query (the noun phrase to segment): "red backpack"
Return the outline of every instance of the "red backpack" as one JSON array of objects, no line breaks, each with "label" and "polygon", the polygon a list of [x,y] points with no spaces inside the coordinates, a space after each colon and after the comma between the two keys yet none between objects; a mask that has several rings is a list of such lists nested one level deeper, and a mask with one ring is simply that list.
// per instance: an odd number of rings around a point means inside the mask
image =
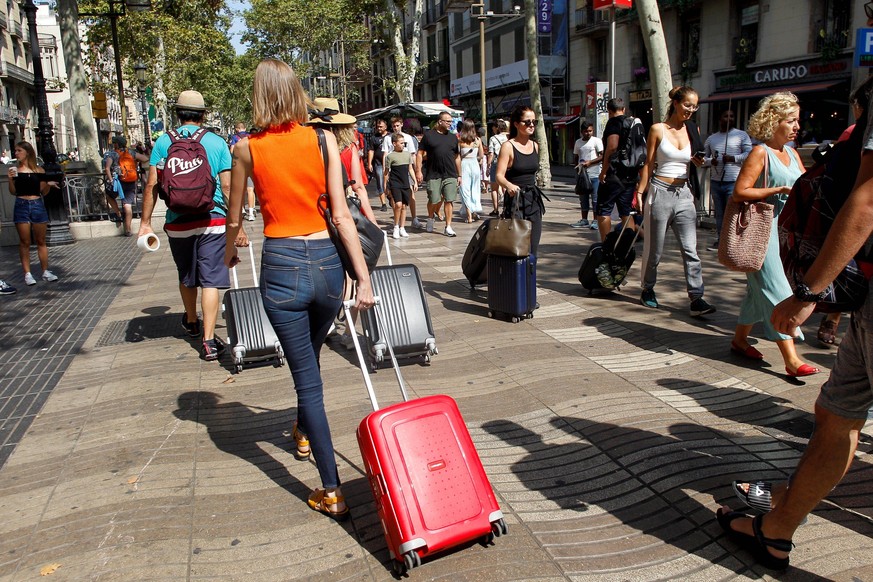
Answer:
[{"label": "red backpack", "polygon": [[[836,217],[852,190],[860,166],[861,146],[855,134],[863,133],[856,130],[853,134],[853,139],[838,143],[825,152],[816,164],[797,179],[778,220],[780,255],[787,279],[792,286],[804,280],[805,274],[817,257]],[[873,257],[866,249],[866,244],[841,272],[827,289],[828,297],[816,305],[816,312],[833,313],[856,310],[865,302],[869,289],[869,280],[873,272]]]},{"label": "red backpack", "polygon": [[160,197],[165,200],[169,209],[180,214],[207,213],[215,207],[214,199],[216,184],[208,159],[207,153],[201,141],[207,130],[200,128],[189,136],[183,136],[174,130],[167,131],[171,141],[158,182]]}]

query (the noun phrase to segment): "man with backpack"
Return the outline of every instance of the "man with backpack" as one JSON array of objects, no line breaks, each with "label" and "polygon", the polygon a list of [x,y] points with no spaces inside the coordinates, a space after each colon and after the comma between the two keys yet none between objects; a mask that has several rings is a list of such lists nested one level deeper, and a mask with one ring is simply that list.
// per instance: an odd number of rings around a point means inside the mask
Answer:
[{"label": "man with backpack", "polygon": [[[128,150],[126,139],[122,136],[114,136],[111,141],[114,150],[107,153],[104,159],[104,172],[106,179],[106,190],[111,208],[120,215],[123,222],[124,236],[131,236],[132,208],[136,201],[136,185],[138,177],[138,162],[147,162],[148,158],[144,155],[137,152]],[[116,190],[116,178],[121,189],[121,197]],[[122,202],[123,214],[118,203]]]},{"label": "man with backpack", "polygon": [[614,207],[618,207],[618,213],[623,224],[629,219],[640,170],[645,163],[646,153],[645,133],[639,119],[626,115],[623,98],[612,98],[607,103],[609,119],[604,130],[602,141],[604,145],[602,168],[598,178],[604,187],[599,192],[596,214],[602,243],[612,228],[611,215]]},{"label": "man with backpack", "polygon": [[[149,176],[144,197],[140,236],[152,233],[151,220],[158,193],[166,201],[168,208],[164,230],[178,271],[180,292],[184,307],[181,323],[189,337],[202,337],[203,358],[208,361],[218,359],[225,346],[214,334],[220,305],[219,290],[230,288],[229,273],[224,264],[227,206],[230,184],[231,155],[226,143],[219,136],[202,128],[206,110],[202,95],[198,91],[181,92],[176,103],[176,114],[182,126],[163,135],[155,142],[150,161]],[[248,246],[248,241],[241,227],[236,246]],[[203,319],[201,323],[197,316],[198,288],[202,288],[200,300]]]}]

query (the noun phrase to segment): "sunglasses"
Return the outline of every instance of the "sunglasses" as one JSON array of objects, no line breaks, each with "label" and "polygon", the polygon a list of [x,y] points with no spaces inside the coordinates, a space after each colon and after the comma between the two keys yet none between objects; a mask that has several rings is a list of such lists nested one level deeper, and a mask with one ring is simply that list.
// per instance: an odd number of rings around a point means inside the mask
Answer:
[{"label": "sunglasses", "polygon": [[866,15],[868,19],[873,19],[873,2],[868,2],[864,4],[864,8]]},{"label": "sunglasses", "polygon": [[519,122],[527,127],[535,127],[538,125],[539,121],[538,119],[535,119],[531,120],[522,120]]}]

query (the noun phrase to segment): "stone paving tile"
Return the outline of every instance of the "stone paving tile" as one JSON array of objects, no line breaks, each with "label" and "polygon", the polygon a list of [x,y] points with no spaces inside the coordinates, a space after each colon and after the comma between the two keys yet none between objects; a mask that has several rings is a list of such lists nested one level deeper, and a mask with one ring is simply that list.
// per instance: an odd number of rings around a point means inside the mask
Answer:
[{"label": "stone paving tile", "polygon": [[[546,219],[538,298],[542,305],[533,319],[515,324],[488,319],[485,289],[470,290],[457,267],[474,225],[458,225],[459,238],[414,233],[408,240],[390,241],[395,263],[413,262],[422,270],[440,352],[429,364],[409,362],[402,369],[412,397],[446,392],[458,399],[511,531],[488,548],[476,542],[434,559],[410,573],[408,580],[692,580],[771,579],[721,534],[712,514],[718,502],[733,500],[729,481],[746,475],[779,480],[790,472],[809,433],[811,405],[823,376],[787,383],[778,368],[778,350],[767,341],[757,344],[767,357],[763,365],[749,368],[726,351],[745,279],[716,268],[713,256],[703,256],[708,289],[719,289],[718,313],[701,321],[689,317],[675,244],[668,245],[658,290],[663,309],[649,310],[637,304],[638,263],[632,270],[628,287],[612,296],[589,296],[574,280],[583,251],[596,235],[567,228],[577,210],[572,190],[557,188]],[[289,369],[263,366],[232,375],[228,362],[206,363],[170,319],[181,313],[171,257],[165,250],[143,256],[116,296],[93,292],[103,311],[86,321],[91,331],[63,346],[65,372],[0,475],[0,582],[35,579],[41,566],[57,562],[57,580],[393,580],[385,544],[353,433],[369,409],[353,354],[329,342],[321,361],[338,465],[353,516],[340,525],[308,509],[304,499],[319,480],[314,463],[295,460],[289,430],[296,412]],[[873,560],[865,550],[873,528],[869,490],[871,439],[867,433],[852,471],[797,535],[792,567],[780,580],[861,579],[873,575]],[[384,368],[372,376],[382,405],[400,400],[392,371]],[[798,344],[802,357],[828,368],[834,353]],[[54,340],[30,326],[20,340],[34,349]],[[70,307],[51,315],[57,317],[86,317]],[[42,360],[34,367],[44,375],[56,374]],[[32,392],[24,380],[15,387],[22,395]],[[156,336],[137,332],[158,324]]]}]

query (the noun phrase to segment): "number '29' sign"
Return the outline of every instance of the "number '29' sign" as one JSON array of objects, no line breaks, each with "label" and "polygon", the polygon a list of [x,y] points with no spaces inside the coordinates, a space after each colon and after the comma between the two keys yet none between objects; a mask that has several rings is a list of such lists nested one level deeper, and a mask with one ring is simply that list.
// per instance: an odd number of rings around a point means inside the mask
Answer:
[{"label": "number '29' sign", "polygon": [[552,0],[538,0],[537,25],[538,33],[549,34],[552,32],[552,23],[551,19],[552,11]]}]

